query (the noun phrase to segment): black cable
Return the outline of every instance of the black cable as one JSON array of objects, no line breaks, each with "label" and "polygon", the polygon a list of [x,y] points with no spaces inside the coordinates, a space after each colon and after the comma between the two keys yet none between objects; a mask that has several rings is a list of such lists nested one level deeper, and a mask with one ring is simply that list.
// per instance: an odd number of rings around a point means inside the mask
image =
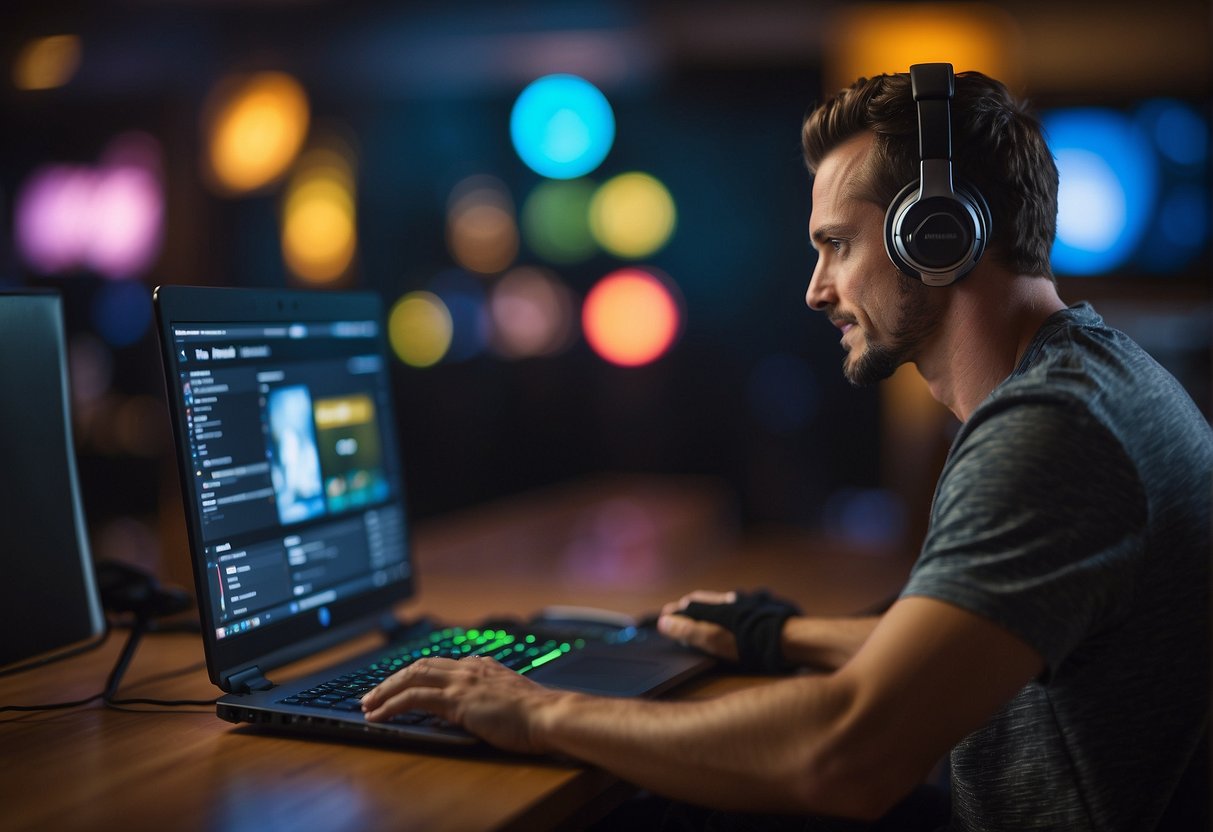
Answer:
[{"label": "black cable", "polygon": [[146,616],[140,615],[135,620],[119,657],[107,680],[103,696],[104,701],[112,699],[116,694],[122,678],[146,630],[148,620]]},{"label": "black cable", "polygon": [[[123,711],[125,705],[139,704],[166,707],[197,706],[213,705],[217,700],[163,700],[136,698],[132,699],[115,699],[122,679],[144,634],[148,629],[149,618],[145,616],[137,616],[131,625],[130,633],[116,662],[107,679],[105,687],[101,692],[82,699],[64,702],[35,705],[16,705],[0,706],[0,713],[11,711],[25,712],[66,709],[83,706],[99,700],[108,707]],[[107,625],[106,638],[111,629]]]},{"label": "black cable", "polygon": [[0,712],[16,711],[23,712],[54,710],[72,708],[86,705],[102,698],[104,692],[100,692],[89,697],[83,699],[65,702],[37,705],[18,705],[0,706]]},{"label": "black cable", "polygon": [[103,633],[92,641],[63,652],[20,665],[0,670],[0,679],[43,667],[61,661],[78,656],[96,649],[107,641],[111,633],[111,627],[108,622]]},{"label": "black cable", "polygon": [[[154,713],[159,711],[143,710],[134,710],[125,706],[140,705],[156,706],[162,708],[174,708],[195,706],[200,707],[213,706],[218,702],[219,696],[211,699],[201,700],[166,700],[147,698],[103,699],[103,704],[115,710],[143,713]],[[194,711],[191,713],[213,713],[210,711]]]},{"label": "black cable", "polygon": [[[100,699],[104,700],[112,697],[142,635],[143,628],[137,622],[132,628],[121,653],[107,680],[106,686],[101,692],[83,699],[64,702],[35,705],[18,705],[0,706],[0,712],[15,711],[33,711],[66,709],[86,705]],[[107,635],[110,629],[107,625]]]},{"label": "black cable", "polygon": [[148,619],[144,616],[138,616],[133,623],[130,636],[118,661],[109,679],[103,701],[108,706],[120,706],[136,704],[153,705],[168,707],[213,705],[218,699],[206,700],[161,700],[145,698],[115,699],[121,679],[138,644],[148,627]]},{"label": "black cable", "polygon": [[[133,698],[115,699],[112,695],[104,699],[105,704],[117,710],[124,710],[121,706],[132,705],[151,705],[164,707],[204,706],[213,705],[218,701],[218,697],[207,700],[186,699],[176,700],[165,700],[139,697]],[[139,685],[180,675],[203,667],[205,663],[196,663],[178,670],[163,673],[137,683]],[[115,687],[114,694],[118,693]]]},{"label": "black cable", "polygon": [[136,705],[151,705],[163,707],[208,706],[216,704],[218,697],[206,700],[164,700],[144,698],[111,699],[105,700],[105,704],[120,710],[121,706]]}]

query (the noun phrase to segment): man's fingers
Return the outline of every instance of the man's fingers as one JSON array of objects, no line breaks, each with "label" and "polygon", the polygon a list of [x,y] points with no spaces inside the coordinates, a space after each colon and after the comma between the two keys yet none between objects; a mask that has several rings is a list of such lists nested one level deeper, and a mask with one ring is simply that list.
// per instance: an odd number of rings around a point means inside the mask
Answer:
[{"label": "man's fingers", "polygon": [[428,658],[419,660],[385,680],[362,697],[361,703],[364,714],[372,721],[416,709],[427,710],[449,719],[458,688],[466,692],[469,683],[495,673],[513,676],[513,672],[489,658],[473,656],[458,660],[447,658]]},{"label": "man's fingers", "polygon": [[377,708],[384,701],[405,689],[419,686],[434,687],[442,687],[446,684],[449,674],[458,664],[457,660],[445,658],[428,658],[419,660],[389,677],[363,696],[362,701],[364,710]]},{"label": "man's fingers", "polygon": [[736,600],[736,591],[730,591],[725,592],[702,590],[695,590],[682,597],[679,602],[680,608],[685,608],[689,603],[694,602],[713,604],[734,603]]},{"label": "man's fingers", "polygon": [[545,689],[488,657],[466,657],[461,659],[423,659],[391,677],[363,697],[363,712],[367,722],[384,722],[399,714],[410,712],[426,712],[457,725],[497,746],[510,750],[534,752],[544,750],[533,742],[532,723],[545,704],[565,695]]},{"label": "man's fingers", "polygon": [[[422,710],[447,719],[451,705],[444,689],[429,687],[411,687],[387,698],[364,712],[365,719],[372,722],[384,721],[396,715],[412,710]],[[364,709],[367,704],[364,698]]]},{"label": "man's fingers", "polygon": [[663,612],[657,622],[657,628],[660,633],[673,640],[689,643],[692,635],[694,621],[681,615]]},{"label": "man's fingers", "polygon": [[713,604],[735,603],[736,599],[736,591],[730,591],[725,592],[705,590],[696,590],[682,596],[679,600],[665,604],[660,612],[662,616],[674,614],[686,608],[688,604],[694,602]]},{"label": "man's fingers", "polygon": [[658,621],[658,631],[667,637],[717,656],[735,661],[738,656],[735,637],[728,630],[714,623],[695,620],[682,615],[672,614],[661,616]]}]

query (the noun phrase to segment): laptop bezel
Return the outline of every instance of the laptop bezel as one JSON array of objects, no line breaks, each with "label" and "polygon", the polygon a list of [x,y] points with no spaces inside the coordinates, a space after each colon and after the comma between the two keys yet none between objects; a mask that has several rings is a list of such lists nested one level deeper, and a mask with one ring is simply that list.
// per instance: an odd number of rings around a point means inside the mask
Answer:
[{"label": "laptop bezel", "polygon": [[[381,625],[394,606],[416,594],[416,579],[412,561],[403,466],[397,468],[398,493],[384,505],[398,504],[405,516],[404,543],[408,577],[350,599],[338,600],[326,605],[327,615],[297,614],[276,624],[219,640],[210,602],[202,532],[196,510],[192,510],[196,497],[184,428],[184,399],[178,382],[173,326],[188,323],[316,323],[349,320],[377,321],[376,347],[378,354],[387,357],[382,301],[376,294],[364,292],[316,292],[168,285],[156,287],[153,297],[167,394],[193,574],[209,676],[214,684],[231,693],[241,686],[232,680],[255,668],[261,673],[307,656]],[[394,411],[382,414],[388,425],[393,424]]]}]

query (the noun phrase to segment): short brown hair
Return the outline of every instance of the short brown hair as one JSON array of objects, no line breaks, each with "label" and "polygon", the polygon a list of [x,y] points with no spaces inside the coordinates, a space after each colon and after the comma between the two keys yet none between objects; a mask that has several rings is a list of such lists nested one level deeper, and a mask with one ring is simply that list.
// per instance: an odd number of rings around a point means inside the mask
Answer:
[{"label": "short brown hair", "polygon": [[[990,207],[991,219],[989,251],[994,258],[1018,272],[1052,277],[1050,254],[1056,231],[1058,172],[1038,121],[1000,82],[976,71],[956,74],[952,119],[955,176],[981,192]],[[864,131],[872,131],[877,139],[868,162],[867,181],[855,184],[855,196],[886,208],[904,186],[919,177],[917,114],[908,73],[862,78],[815,109],[804,121],[802,136],[806,165],[814,174],[826,155],[842,143]]]}]

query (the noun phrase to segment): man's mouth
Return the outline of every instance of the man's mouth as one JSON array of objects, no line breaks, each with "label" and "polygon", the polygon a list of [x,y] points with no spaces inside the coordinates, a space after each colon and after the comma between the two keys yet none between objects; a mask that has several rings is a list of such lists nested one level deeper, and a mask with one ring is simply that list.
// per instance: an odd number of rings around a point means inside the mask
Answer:
[{"label": "man's mouth", "polygon": [[846,336],[849,331],[856,327],[857,323],[853,319],[840,317],[830,318],[832,324],[839,329],[843,338]]}]

